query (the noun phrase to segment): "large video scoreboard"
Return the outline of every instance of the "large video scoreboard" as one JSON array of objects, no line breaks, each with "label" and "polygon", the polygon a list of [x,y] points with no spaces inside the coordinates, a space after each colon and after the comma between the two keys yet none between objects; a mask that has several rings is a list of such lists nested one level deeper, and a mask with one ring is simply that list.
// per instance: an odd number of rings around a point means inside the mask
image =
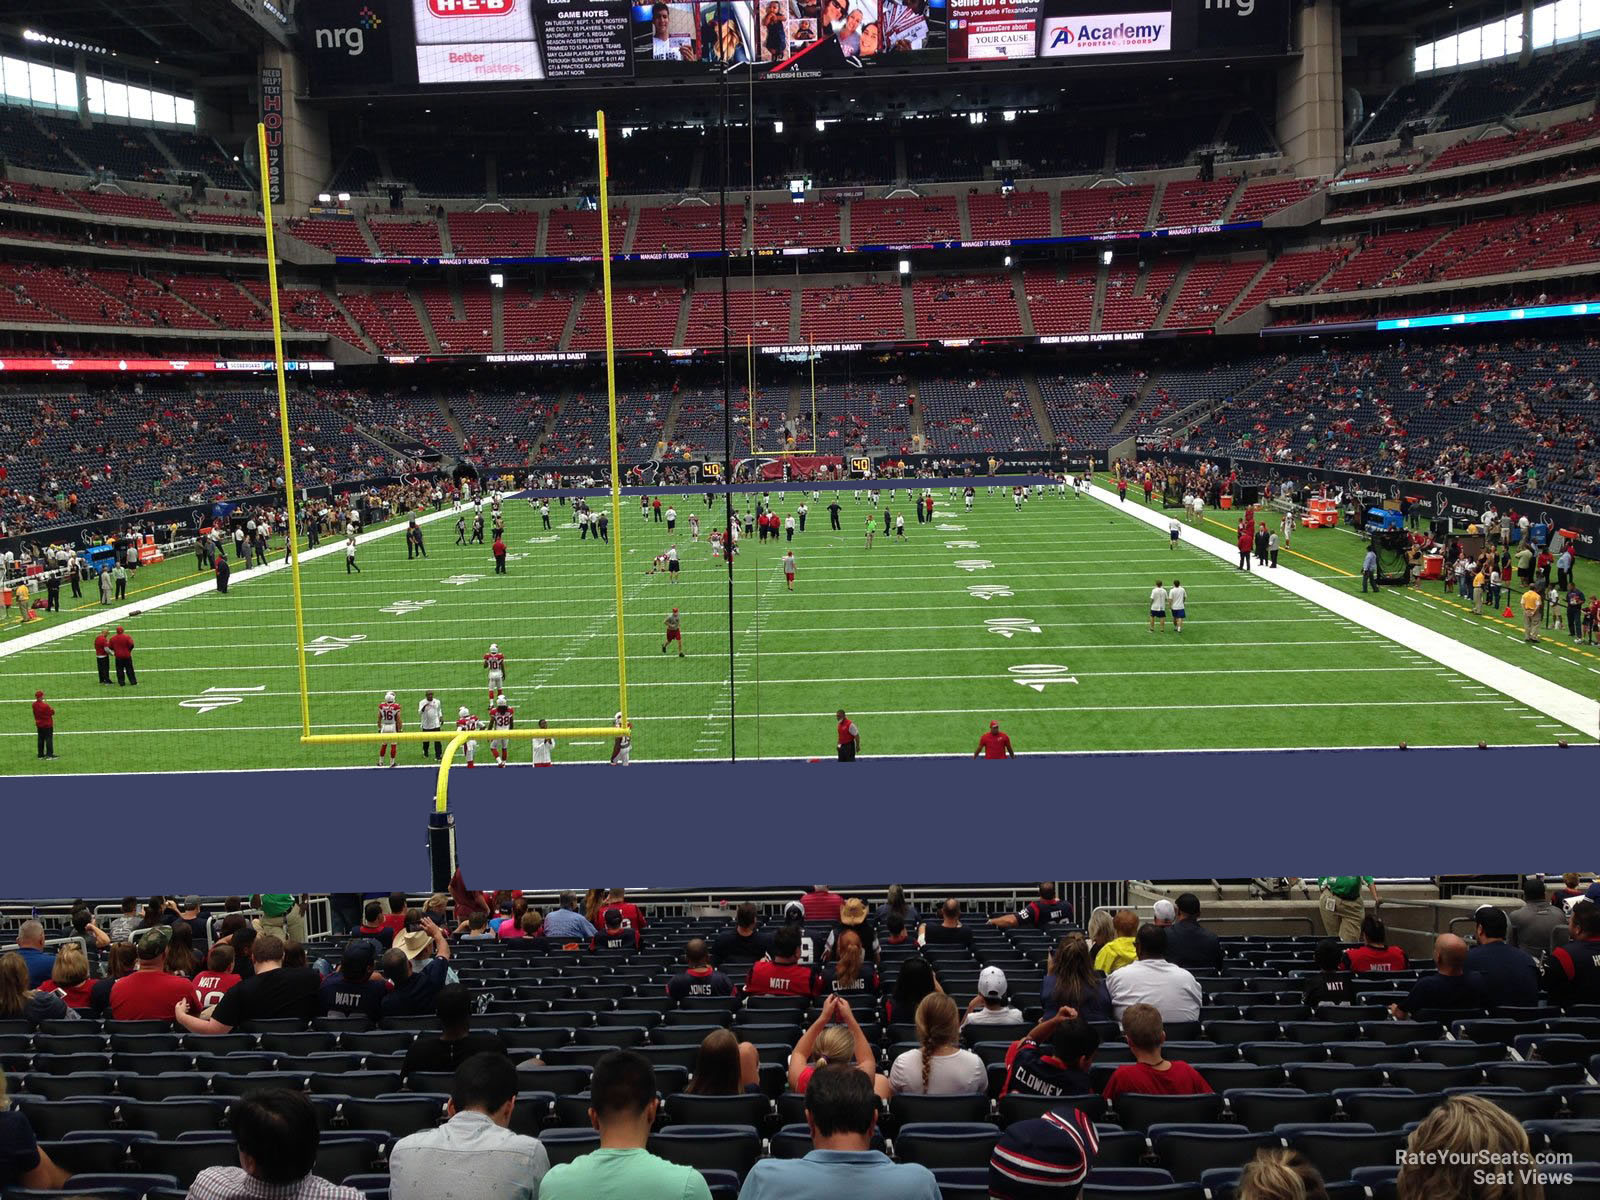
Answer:
[{"label": "large video scoreboard", "polygon": [[301,7],[301,49],[309,64],[312,90],[320,95],[390,90],[461,91],[539,83],[707,79],[741,65],[767,80],[797,79],[902,66],[927,70],[958,63],[1021,67],[1281,54],[1290,50],[1290,0],[714,0],[626,3],[621,0],[321,0]]}]

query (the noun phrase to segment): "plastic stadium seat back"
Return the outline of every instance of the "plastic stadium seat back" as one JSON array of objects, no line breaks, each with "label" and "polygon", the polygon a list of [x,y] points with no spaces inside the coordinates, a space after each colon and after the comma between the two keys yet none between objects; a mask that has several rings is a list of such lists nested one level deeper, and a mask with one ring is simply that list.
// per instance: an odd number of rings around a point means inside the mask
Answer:
[{"label": "plastic stadium seat back", "polygon": [[713,1200],[736,1200],[741,1186],[741,1180],[737,1173],[730,1170],[705,1169],[700,1172],[707,1185]]},{"label": "plastic stadium seat back", "polygon": [[423,1093],[449,1093],[453,1086],[454,1072],[438,1072],[418,1071],[405,1075],[405,1086],[408,1091]]},{"label": "plastic stadium seat back", "polygon": [[1348,1180],[1351,1171],[1359,1167],[1394,1165],[1396,1152],[1404,1147],[1408,1135],[1398,1132],[1300,1132],[1287,1138],[1289,1146],[1305,1155],[1330,1182]]},{"label": "plastic stadium seat back", "polygon": [[373,1098],[383,1094],[398,1092],[402,1089],[402,1077],[399,1072],[377,1071],[347,1071],[335,1073],[314,1073],[309,1076],[310,1091],[314,1093],[335,1093],[356,1097]]},{"label": "plastic stadium seat back", "polygon": [[536,1138],[549,1118],[555,1099],[553,1093],[537,1091],[518,1091],[509,1126],[512,1132]]},{"label": "plastic stadium seat back", "polygon": [[[180,1049],[191,1054],[204,1053],[219,1055],[254,1051],[260,1048],[257,1036],[246,1033],[208,1034],[190,1034],[184,1035]],[[272,1047],[263,1048],[270,1052]]]},{"label": "plastic stadium seat back", "polygon": [[1111,1103],[1124,1128],[1142,1131],[1157,1123],[1184,1123],[1189,1124],[1216,1123],[1220,1121],[1224,1102],[1223,1096],[1215,1094],[1185,1095],[1153,1095],[1126,1093],[1119,1096]]},{"label": "plastic stadium seat back", "polygon": [[[211,1077],[211,1090],[220,1095],[242,1097],[250,1092],[266,1088],[288,1088],[292,1090],[304,1090],[308,1079],[304,1074],[288,1072],[260,1072],[252,1074],[219,1074]],[[341,1090],[331,1084],[342,1077],[336,1077],[320,1090],[337,1092]],[[398,1073],[393,1078],[398,1079]]]},{"label": "plastic stadium seat back", "polygon": [[66,1100],[90,1097],[105,1097],[117,1094],[122,1084],[128,1077],[125,1073],[111,1072],[86,1072],[81,1074],[60,1076],[54,1075],[33,1074],[26,1080],[26,1091],[28,1095],[49,1100]]},{"label": "plastic stadium seat back", "polygon": [[609,1049],[626,1049],[638,1046],[645,1041],[650,1031],[644,1026],[618,1026],[599,1025],[577,1031],[576,1040],[578,1045],[589,1047],[601,1047]]},{"label": "plastic stadium seat back", "polygon": [[590,1097],[588,1091],[578,1093],[558,1095],[553,1098],[551,1108],[551,1124],[557,1128],[584,1128],[590,1125],[589,1107]]},{"label": "plastic stadium seat back", "polygon": [[1146,1149],[1146,1138],[1142,1132],[1097,1126],[1100,1146],[1094,1162],[1097,1167],[1140,1167]]},{"label": "plastic stadium seat back", "polygon": [[686,1125],[665,1127],[651,1135],[647,1147],[651,1153],[676,1163],[698,1169],[730,1170],[736,1172],[742,1180],[761,1155],[762,1145],[759,1130],[751,1125]]},{"label": "plastic stadium seat back", "polygon": [[1469,1087],[1446,1089],[1446,1095],[1457,1094],[1474,1094],[1490,1101],[1520,1121],[1546,1120],[1558,1118],[1562,1113],[1563,1097],[1558,1089],[1553,1088],[1540,1092],[1528,1092],[1512,1087]]},{"label": "plastic stadium seat back", "polygon": [[917,1162],[929,1167],[974,1167],[987,1165],[1000,1132],[997,1126],[985,1123],[912,1123],[900,1126],[895,1140],[896,1156],[902,1161]]},{"label": "plastic stadium seat back", "polygon": [[1218,1094],[1234,1089],[1268,1089],[1283,1086],[1286,1080],[1284,1068],[1277,1065],[1264,1065],[1252,1063],[1222,1063],[1218,1064],[1194,1064],[1196,1070]]},{"label": "plastic stadium seat back", "polygon": [[1484,1076],[1489,1086],[1520,1088],[1527,1091],[1541,1091],[1549,1087],[1584,1082],[1586,1072],[1584,1066],[1579,1063],[1560,1064],[1547,1062],[1504,1062],[1488,1064],[1484,1067]]},{"label": "plastic stadium seat back", "polygon": [[1352,1181],[1366,1187],[1374,1200],[1395,1200],[1396,1194],[1395,1183],[1399,1168],[1393,1165],[1358,1168],[1352,1171]]},{"label": "plastic stadium seat back", "polygon": [[340,1034],[340,1045],[345,1050],[366,1054],[404,1053],[415,1040],[415,1034],[406,1031],[374,1030],[363,1029],[358,1031]]},{"label": "plastic stadium seat back", "polygon": [[1600,1162],[1600,1120],[1533,1120],[1527,1124],[1528,1131],[1535,1139],[1534,1150],[1540,1150],[1539,1138],[1543,1140],[1543,1147],[1555,1153],[1570,1155],[1574,1162]]},{"label": "plastic stadium seat back", "polygon": [[247,1022],[239,1027],[239,1032],[258,1034],[304,1031],[307,1027],[306,1022],[293,1018],[276,1018]]},{"label": "plastic stadium seat back", "polygon": [[160,1140],[175,1140],[181,1133],[197,1130],[216,1130],[220,1128],[228,1103],[225,1097],[191,1097],[156,1101],[124,1100],[120,1108],[122,1123],[128,1129],[153,1131]]},{"label": "plastic stadium seat back", "polygon": [[794,1159],[804,1157],[813,1147],[809,1126],[803,1121],[783,1124],[770,1140],[770,1146],[773,1157],[781,1159]]},{"label": "plastic stadium seat back", "polygon": [[768,1124],[772,1115],[771,1101],[760,1093],[719,1096],[674,1093],[666,1096],[663,1107],[667,1119],[673,1125],[745,1125],[761,1128]]},{"label": "plastic stadium seat back", "polygon": [[1450,1066],[1470,1066],[1506,1060],[1505,1047],[1498,1043],[1479,1043],[1464,1039],[1452,1040],[1441,1039],[1407,1044],[1420,1062]]},{"label": "plastic stadium seat back", "polygon": [[989,1200],[988,1173],[987,1168],[941,1168],[933,1172],[939,1188],[941,1200]]},{"label": "plastic stadium seat back", "polygon": [[520,1028],[500,1031],[502,1040],[515,1057],[526,1057],[531,1054],[541,1054],[546,1050],[572,1043],[576,1032],[573,1027],[550,1027]]},{"label": "plastic stadium seat back", "polygon": [[1241,1056],[1236,1046],[1205,1041],[1175,1041],[1169,1038],[1165,1044],[1164,1055],[1174,1060],[1185,1061],[1196,1067],[1202,1064],[1224,1064],[1240,1062]]},{"label": "plastic stadium seat back", "polygon": [[85,1137],[58,1141],[41,1140],[39,1144],[56,1164],[73,1175],[116,1173],[128,1161],[127,1141],[109,1138],[102,1139]]},{"label": "plastic stadium seat back", "polygon": [[575,1045],[553,1048],[540,1055],[546,1063],[552,1066],[584,1066],[592,1069],[599,1059],[612,1052],[610,1046]]},{"label": "plastic stadium seat back", "polygon": [[546,1150],[552,1166],[569,1162],[600,1147],[600,1139],[598,1132],[589,1128],[553,1128],[542,1131],[539,1139]]},{"label": "plastic stadium seat back", "polygon": [[1339,1098],[1342,1109],[1354,1120],[1372,1125],[1376,1129],[1385,1130],[1402,1128],[1409,1123],[1420,1121],[1447,1098],[1443,1092],[1413,1092],[1398,1087],[1342,1094]]},{"label": "plastic stadium seat back", "polygon": [[1156,1156],[1162,1167],[1170,1171],[1175,1180],[1198,1183],[1202,1172],[1208,1169],[1242,1166],[1254,1157],[1259,1148],[1276,1144],[1276,1140],[1270,1133],[1250,1132],[1211,1133],[1192,1131],[1153,1132],[1151,1138]]},{"label": "plastic stadium seat back", "polygon": [[[1563,1094],[1565,1105],[1573,1117],[1592,1119],[1600,1119],[1600,1087],[1587,1087],[1572,1089],[1564,1089]],[[1600,1063],[1591,1068],[1591,1075],[1600,1078],[1595,1072],[1600,1070]]]},{"label": "plastic stadium seat back", "polygon": [[1108,1108],[1103,1097],[1095,1093],[1087,1093],[1048,1097],[1016,1093],[1011,1093],[997,1100],[999,1124],[1004,1127],[1017,1120],[1036,1119],[1051,1111],[1074,1109],[1082,1110],[1094,1121],[1102,1121]]},{"label": "plastic stadium seat back", "polygon": [[1091,1179],[1085,1183],[1080,1193],[1081,1200],[1205,1200],[1206,1192],[1198,1182],[1175,1182],[1167,1184],[1141,1185],[1130,1187],[1107,1186],[1095,1183]]},{"label": "plastic stadium seat back", "polygon": [[[100,1072],[139,1069],[135,1067],[114,1066],[113,1056],[107,1053],[95,1053],[47,1054],[35,1053],[32,1060],[32,1070],[37,1073],[64,1075],[86,1072]],[[182,1056],[185,1069],[193,1061],[189,1056]]]},{"label": "plastic stadium seat back", "polygon": [[517,1079],[519,1090],[548,1091],[558,1095],[585,1092],[588,1088],[592,1069],[582,1066],[555,1066],[533,1067],[522,1065],[517,1068]]},{"label": "plastic stadium seat back", "polygon": [[1600,1056],[1600,1038],[1563,1035],[1544,1038],[1538,1042],[1538,1060],[1553,1064],[1587,1064]]},{"label": "plastic stadium seat back", "polygon": [[314,1173],[323,1178],[331,1180],[342,1180],[350,1176],[360,1175],[380,1169],[385,1143],[366,1139],[324,1137],[318,1148]]},{"label": "plastic stadium seat back", "polygon": [[1449,1065],[1430,1063],[1412,1064],[1390,1064],[1385,1069],[1389,1081],[1392,1085],[1420,1092],[1441,1091],[1458,1087],[1471,1087],[1482,1083],[1483,1075],[1482,1068],[1474,1065]]},{"label": "plastic stadium seat back", "polygon": [[341,1105],[346,1123],[353,1128],[383,1130],[397,1139],[418,1132],[433,1128],[443,1120],[443,1102],[439,1096],[416,1096],[395,1095],[375,1097],[353,1096]]},{"label": "plastic stadium seat back", "polygon": [[1244,1060],[1260,1065],[1271,1065],[1287,1067],[1303,1063],[1318,1063],[1328,1061],[1328,1052],[1326,1046],[1301,1044],[1287,1041],[1246,1042],[1239,1047]]},{"label": "plastic stadium seat back", "polygon": [[161,1140],[136,1143],[130,1147],[133,1159],[141,1171],[175,1175],[182,1186],[189,1186],[201,1170],[214,1166],[237,1166],[239,1151],[230,1137],[213,1141],[167,1141]]},{"label": "plastic stadium seat back", "polygon": [[1207,1022],[1204,1026],[1205,1035],[1216,1043],[1238,1045],[1247,1042],[1278,1040],[1281,1029],[1276,1021],[1240,1020],[1218,1020]]},{"label": "plastic stadium seat back", "polygon": [[1309,1044],[1333,1043],[1352,1040],[1359,1037],[1359,1026],[1353,1021],[1291,1020],[1285,1022],[1282,1027],[1284,1037],[1289,1040]]},{"label": "plastic stadium seat back", "polygon": [[77,1131],[110,1131],[118,1102],[115,1097],[85,1097],[55,1101],[42,1099],[23,1094],[15,1097],[18,1106],[27,1118],[35,1137],[41,1139],[56,1139]]},{"label": "plastic stadium seat back", "polygon": [[1326,1044],[1331,1062],[1354,1066],[1374,1066],[1396,1062],[1408,1061],[1408,1047],[1368,1041],[1340,1041]]},{"label": "plastic stadium seat back", "polygon": [[1379,1066],[1358,1066],[1340,1063],[1303,1063],[1289,1066],[1287,1070],[1290,1084],[1311,1092],[1328,1092],[1345,1088],[1377,1088],[1385,1085],[1385,1074]]},{"label": "plastic stadium seat back", "polygon": [[1026,1024],[978,1024],[968,1023],[961,1030],[962,1045],[970,1049],[980,1042],[992,1042],[1009,1044],[1026,1037],[1033,1027]]},{"label": "plastic stadium seat back", "polygon": [[1371,1041],[1379,1041],[1394,1045],[1410,1042],[1435,1040],[1443,1036],[1443,1026],[1436,1022],[1378,1020],[1361,1022],[1359,1026],[1361,1038]]}]

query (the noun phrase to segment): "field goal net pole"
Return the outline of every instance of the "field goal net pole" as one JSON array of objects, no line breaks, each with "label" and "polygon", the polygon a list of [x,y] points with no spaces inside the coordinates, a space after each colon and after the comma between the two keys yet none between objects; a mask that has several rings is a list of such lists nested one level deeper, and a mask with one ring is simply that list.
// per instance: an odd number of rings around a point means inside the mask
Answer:
[{"label": "field goal net pole", "polygon": [[[538,728],[457,731],[445,737],[442,731],[419,732],[315,734],[311,732],[303,595],[298,546],[298,526],[282,332],[282,323],[269,174],[261,170],[261,192],[269,277],[268,281],[284,481],[291,585],[301,713],[301,744],[332,745],[442,742],[444,746],[436,780],[434,819],[430,821],[430,842],[437,852],[437,835],[448,836],[448,774],[462,745],[478,737],[518,741],[614,738],[621,732],[616,726]],[[616,646],[619,686],[618,704],[624,729],[629,728],[621,547],[620,482],[606,146],[604,112],[598,112],[600,199],[610,441],[613,573],[616,602]],[[266,127],[257,123],[258,163],[267,162]],[[435,875],[440,859],[435,852]]]},{"label": "field goal net pole", "polygon": [[288,541],[300,704],[302,742],[310,738],[309,694],[304,631],[303,604],[298,547],[297,509],[282,333],[282,324],[273,221],[270,174],[267,168],[267,135],[265,123],[257,123],[257,145],[267,262],[275,376],[278,402]]}]

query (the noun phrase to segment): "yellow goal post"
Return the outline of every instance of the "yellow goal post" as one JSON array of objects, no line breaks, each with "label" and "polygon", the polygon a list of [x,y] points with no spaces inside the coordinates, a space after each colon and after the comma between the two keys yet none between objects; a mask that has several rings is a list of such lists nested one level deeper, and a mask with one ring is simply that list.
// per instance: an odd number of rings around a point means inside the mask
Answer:
[{"label": "yellow goal post", "polygon": [[633,737],[629,715],[623,602],[621,488],[619,460],[607,150],[605,112],[596,112],[606,373],[609,408],[611,544],[616,617],[616,649],[621,725],[509,729],[379,733],[314,734],[311,728],[304,611],[291,432],[284,357],[280,295],[265,124],[257,124],[258,166],[266,246],[275,374],[282,459],[301,724],[300,743],[306,745],[392,744],[430,741],[444,743],[435,788],[435,809],[439,813],[447,812],[449,772],[463,743],[478,737],[519,741]]}]

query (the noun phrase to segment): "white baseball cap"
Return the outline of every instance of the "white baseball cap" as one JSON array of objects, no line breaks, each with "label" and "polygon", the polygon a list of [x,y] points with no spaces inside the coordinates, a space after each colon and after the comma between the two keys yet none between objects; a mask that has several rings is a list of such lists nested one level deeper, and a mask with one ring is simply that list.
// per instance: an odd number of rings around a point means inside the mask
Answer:
[{"label": "white baseball cap", "polygon": [[981,969],[978,979],[978,993],[987,999],[994,1000],[1003,999],[1008,993],[1008,982],[1004,973],[1000,968],[992,966]]},{"label": "white baseball cap", "polygon": [[1153,905],[1154,920],[1172,922],[1176,920],[1176,911],[1174,903],[1167,899],[1159,899]]}]

